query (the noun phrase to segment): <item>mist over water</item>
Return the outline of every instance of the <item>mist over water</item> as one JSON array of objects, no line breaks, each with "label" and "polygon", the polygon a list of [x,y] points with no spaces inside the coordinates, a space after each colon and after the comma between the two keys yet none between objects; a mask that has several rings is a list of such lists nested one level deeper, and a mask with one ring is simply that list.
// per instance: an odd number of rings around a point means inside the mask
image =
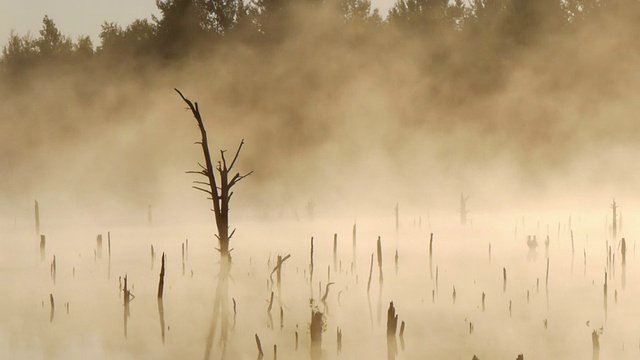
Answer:
[{"label": "mist over water", "polygon": [[[324,359],[385,358],[386,309],[393,300],[399,320],[407,323],[396,359],[512,359],[522,352],[527,359],[565,359],[592,355],[592,330],[600,334],[600,359],[637,359],[640,330],[635,323],[638,273],[635,260],[640,174],[634,166],[639,149],[638,57],[636,12],[615,7],[588,22],[565,29],[550,26],[520,38],[504,26],[472,23],[456,34],[436,27],[428,32],[379,24],[345,24],[333,7],[295,5],[277,37],[267,32],[260,41],[240,32],[172,59],[110,54],[86,63],[46,62],[17,77],[4,73],[0,93],[0,258],[0,358],[186,358],[202,358],[213,311],[220,266],[211,201],[191,187],[202,156],[197,125],[174,87],[199,104],[215,162],[222,148],[230,158],[243,138],[245,143],[236,166],[239,173],[255,172],[237,185],[230,207],[230,227],[235,229],[228,293],[237,304],[224,354],[231,360],[257,357],[256,334],[260,337],[266,358],[272,358],[274,343],[281,359],[309,358],[311,310],[318,309],[325,315],[322,349]],[[162,252],[168,255],[163,308],[167,327],[163,344],[156,293]],[[282,266],[282,283],[269,316],[270,278],[278,255],[292,255]],[[126,318],[119,278],[127,275],[134,295]],[[43,261],[34,224],[34,199],[39,203],[41,233],[47,237]],[[380,285],[375,253],[377,236],[381,236],[384,282]],[[467,226],[460,225],[460,196],[467,197]],[[309,275],[311,236],[315,242],[313,280]],[[213,342],[212,358],[224,356],[218,337]],[[527,237],[536,235],[537,250],[528,254]],[[102,258],[97,257],[96,235],[103,234]],[[343,332],[342,354],[337,353],[337,327]],[[621,238],[626,238],[626,263],[621,263]],[[352,226],[357,223],[357,247],[353,254]],[[107,231],[111,233],[111,256],[106,256]],[[320,301],[328,283],[334,281],[325,302]],[[336,261],[332,252],[334,233],[338,237]],[[428,237],[434,237],[431,265]],[[369,265],[373,264],[371,287],[368,293]],[[619,207],[613,222],[612,198]],[[51,275],[54,254],[57,276]],[[51,315],[50,293],[56,301]],[[190,247],[183,261],[186,238]]]}]

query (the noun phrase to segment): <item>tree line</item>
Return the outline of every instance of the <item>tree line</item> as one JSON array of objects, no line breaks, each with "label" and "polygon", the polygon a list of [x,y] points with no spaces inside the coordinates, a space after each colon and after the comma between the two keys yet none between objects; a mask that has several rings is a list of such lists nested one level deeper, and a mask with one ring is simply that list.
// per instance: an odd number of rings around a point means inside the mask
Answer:
[{"label": "tree line", "polygon": [[148,60],[157,59],[170,62],[202,49],[209,49],[220,44],[240,42],[255,47],[267,47],[288,37],[308,30],[310,24],[319,28],[325,27],[337,36],[348,34],[361,41],[390,33],[429,41],[455,38],[473,42],[483,41],[500,51],[522,48],[545,41],[549,36],[568,33],[604,18],[625,14],[632,19],[640,13],[638,0],[398,0],[384,17],[374,8],[369,0],[225,0],[156,0],[159,16],[152,16],[151,20],[138,19],[125,26],[111,22],[103,22],[97,45],[87,36],[81,36],[74,40],[60,31],[52,18],[45,16],[37,36],[16,34],[12,32],[2,49],[0,61],[2,74],[12,76],[19,75],[43,63],[69,64],[74,65],[96,58],[120,58],[124,56]]}]

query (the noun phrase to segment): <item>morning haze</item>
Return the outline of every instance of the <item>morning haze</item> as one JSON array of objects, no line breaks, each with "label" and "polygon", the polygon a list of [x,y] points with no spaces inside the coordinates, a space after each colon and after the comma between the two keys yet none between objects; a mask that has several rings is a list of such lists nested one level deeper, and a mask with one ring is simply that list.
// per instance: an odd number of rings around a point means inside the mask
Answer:
[{"label": "morning haze", "polygon": [[39,20],[5,38],[0,64],[0,242],[0,358],[91,358],[354,359],[509,359],[638,358],[640,327],[636,324],[639,271],[635,261],[640,173],[633,167],[640,147],[637,66],[640,5],[633,0],[486,0],[482,1],[400,0],[390,6],[365,0],[259,0],[254,2],[205,0],[163,0],[152,6],[134,4],[97,8],[99,33],[56,14],[94,11],[59,3],[7,9]]}]

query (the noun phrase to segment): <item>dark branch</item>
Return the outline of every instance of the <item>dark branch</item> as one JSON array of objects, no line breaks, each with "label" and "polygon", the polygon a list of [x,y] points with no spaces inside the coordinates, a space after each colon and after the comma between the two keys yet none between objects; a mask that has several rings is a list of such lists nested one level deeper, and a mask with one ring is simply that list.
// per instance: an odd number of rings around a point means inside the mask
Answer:
[{"label": "dark branch", "polygon": [[211,191],[195,186],[192,186],[194,189],[202,191],[212,196],[214,195],[211,192]]},{"label": "dark branch", "polygon": [[229,188],[230,188],[243,179],[249,176],[254,172],[252,171],[244,175],[240,175],[239,173],[236,174],[229,183]]},{"label": "dark branch", "polygon": [[244,139],[242,139],[240,144],[233,159],[229,168],[230,171],[233,167],[238,158],[238,157],[243,145],[244,145]]}]

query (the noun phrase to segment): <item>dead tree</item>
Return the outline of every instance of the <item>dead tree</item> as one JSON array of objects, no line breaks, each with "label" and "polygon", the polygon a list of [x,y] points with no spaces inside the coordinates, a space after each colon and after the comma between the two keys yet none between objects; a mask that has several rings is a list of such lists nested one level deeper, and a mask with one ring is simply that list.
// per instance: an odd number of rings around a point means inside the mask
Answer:
[{"label": "dead tree", "polygon": [[[216,236],[219,242],[219,251],[222,259],[229,260],[230,252],[229,243],[234,234],[235,230],[229,233],[229,203],[233,193],[232,188],[240,181],[251,174],[252,172],[242,175],[238,172],[229,179],[244,144],[244,140],[242,140],[232,160],[228,164],[225,154],[225,150],[220,151],[221,159],[214,168],[213,161],[210,152],[207,135],[203,120],[197,102],[193,102],[188,99],[177,89],[175,90],[189,107],[197,123],[201,136],[201,141],[195,143],[201,146],[206,165],[199,164],[200,170],[187,172],[204,176],[207,181],[194,181],[194,188],[207,194],[212,201],[213,205],[214,218],[218,232]],[[219,175],[219,182],[215,175],[216,170]]]},{"label": "dead tree", "polygon": [[195,143],[201,146],[205,164],[198,163],[200,170],[187,173],[202,175],[206,181],[194,181],[194,188],[205,193],[212,202],[215,223],[217,228],[218,250],[220,254],[220,270],[214,303],[214,311],[206,346],[205,359],[210,357],[214,337],[218,320],[220,317],[221,329],[221,342],[223,346],[222,352],[225,352],[228,329],[228,285],[231,261],[229,244],[236,230],[230,232],[229,219],[229,204],[233,194],[232,188],[243,179],[249,176],[252,172],[241,175],[238,171],[233,175],[234,167],[244,144],[244,140],[241,141],[231,161],[227,161],[224,150],[220,150],[220,159],[215,167],[210,152],[207,134],[198,103],[188,99],[177,89],[175,89],[192,113],[197,123],[201,137],[201,141]]}]

